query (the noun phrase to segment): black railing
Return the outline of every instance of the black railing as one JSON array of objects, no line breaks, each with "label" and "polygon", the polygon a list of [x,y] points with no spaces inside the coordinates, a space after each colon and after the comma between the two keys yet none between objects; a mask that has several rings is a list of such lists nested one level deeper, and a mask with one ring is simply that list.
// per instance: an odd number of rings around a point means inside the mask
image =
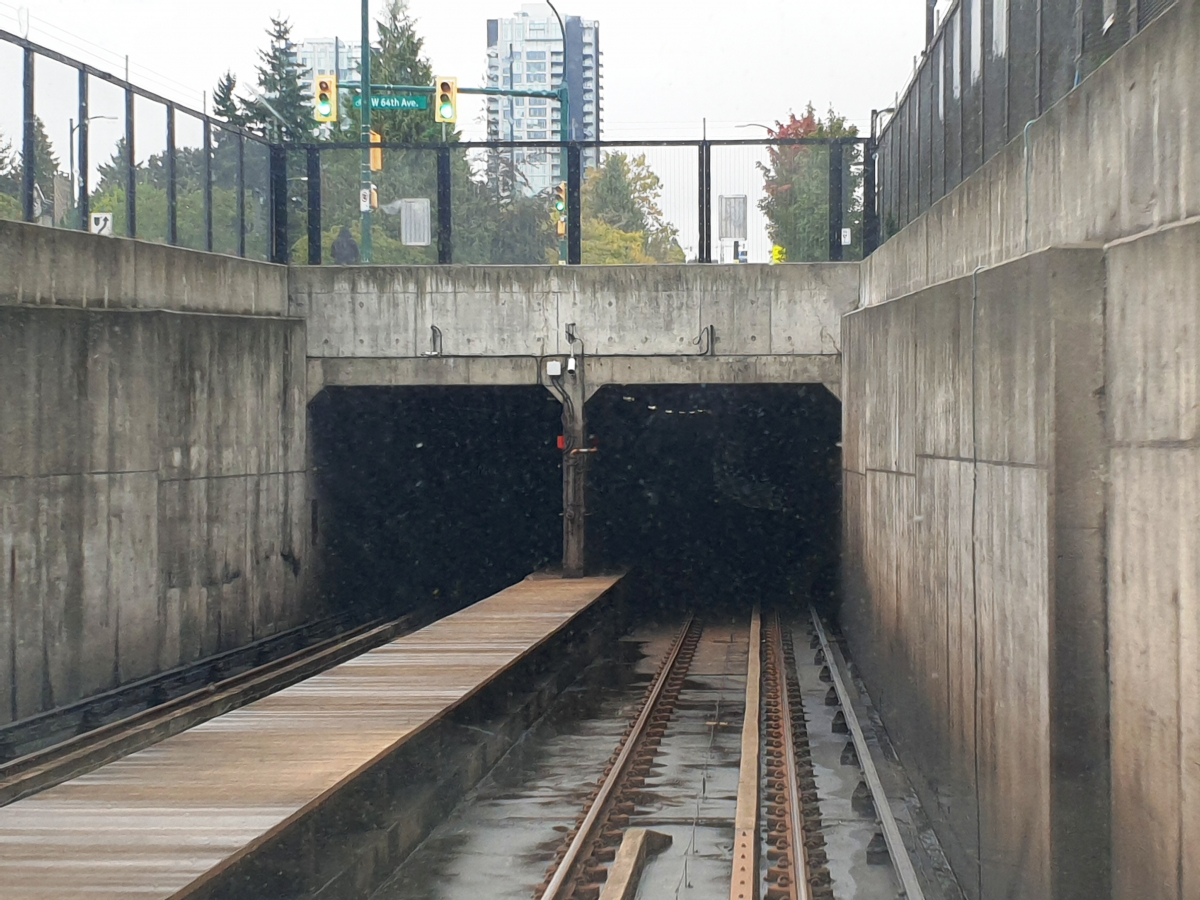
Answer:
[{"label": "black railing", "polygon": [[[8,61],[22,73],[21,109],[4,111],[0,121],[20,120],[18,197],[0,197],[0,216],[82,230],[93,229],[92,214],[107,215],[115,234],[205,250],[266,259],[279,257],[285,248],[272,247],[270,181],[270,144],[262,137],[183,105],[90,65],[0,29],[0,63]],[[96,121],[108,120],[110,162],[96,166]],[[102,167],[101,184],[91,184],[93,173]],[[61,168],[63,154],[71,158],[65,173]],[[152,121],[163,123],[161,129],[145,126]],[[49,87],[39,93],[43,80]],[[105,209],[93,208],[97,200]]]},{"label": "black railing", "polygon": [[[0,217],[80,230],[98,230],[133,238],[284,263],[360,262],[422,264],[594,264],[768,261],[777,243],[793,263],[860,259],[874,250],[879,236],[873,149],[866,139],[535,142],[457,142],[429,145],[383,144],[383,168],[374,174],[379,208],[371,216],[371,257],[364,251],[360,202],[362,145],[354,143],[275,143],[11,33],[0,30],[0,74],[21,72],[23,91],[11,110],[0,94],[0,124],[20,121],[19,152],[0,173]],[[555,209],[554,190],[565,181],[568,197],[564,215]],[[424,222],[405,221],[420,212]]]},{"label": "black railing", "polygon": [[[406,199],[428,199],[430,246],[397,247],[401,225],[382,211],[373,214],[372,239],[375,263],[546,263],[560,258],[552,209],[554,185],[567,182],[566,262],[572,265],[639,260],[711,263],[732,260],[732,244],[750,245],[760,262],[770,258],[772,228],[780,243],[790,243],[788,261],[834,261],[864,258],[878,243],[878,215],[867,199],[875,196],[874,158],[867,139],[552,142],[465,142],[431,145],[382,143],[384,167],[376,176],[381,211]],[[363,144],[288,145],[288,172],[302,172],[306,187],[276,198],[275,222],[286,221],[292,262],[318,265],[332,263],[330,249],[344,231],[361,244],[358,174]],[[655,212],[631,225],[617,220],[592,181],[600,178],[615,156],[636,183],[639,205]],[[734,238],[722,233],[718,198],[741,197],[747,220]],[[617,259],[606,241],[629,243],[631,233],[641,235],[644,245]],[[770,151],[787,153],[786,172],[776,172]],[[514,230],[536,231],[525,244],[514,243]],[[794,229],[778,228],[780,218],[802,219]],[[786,230],[798,232],[789,242],[778,236]],[[805,193],[796,203],[788,192]],[[566,178],[559,174],[565,153]],[[766,212],[774,199],[773,219]]]},{"label": "black railing", "polygon": [[897,232],[974,172],[1108,58],[1117,49],[1171,5],[1175,0],[1072,0],[1068,2],[1033,2],[1029,0],[960,0],[948,8],[917,71],[878,138],[878,198],[875,204],[882,218],[883,240]]}]

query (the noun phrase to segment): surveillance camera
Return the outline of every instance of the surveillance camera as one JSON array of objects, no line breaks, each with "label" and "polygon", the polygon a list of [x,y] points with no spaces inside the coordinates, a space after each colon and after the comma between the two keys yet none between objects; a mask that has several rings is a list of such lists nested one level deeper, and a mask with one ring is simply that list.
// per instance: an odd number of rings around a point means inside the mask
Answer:
[{"label": "surveillance camera", "polygon": [[577,370],[577,362],[576,358],[572,356],[568,359],[567,366],[567,370],[569,374],[575,374]]}]

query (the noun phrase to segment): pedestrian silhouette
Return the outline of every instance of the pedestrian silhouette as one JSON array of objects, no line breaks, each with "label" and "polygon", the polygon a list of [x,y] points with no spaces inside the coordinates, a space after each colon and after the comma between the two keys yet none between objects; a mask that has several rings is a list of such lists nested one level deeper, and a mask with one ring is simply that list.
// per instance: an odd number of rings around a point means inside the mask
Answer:
[{"label": "pedestrian silhouette", "polygon": [[335,263],[339,265],[354,265],[360,261],[360,253],[359,248],[347,226],[343,226],[340,233],[332,245],[332,252]]}]

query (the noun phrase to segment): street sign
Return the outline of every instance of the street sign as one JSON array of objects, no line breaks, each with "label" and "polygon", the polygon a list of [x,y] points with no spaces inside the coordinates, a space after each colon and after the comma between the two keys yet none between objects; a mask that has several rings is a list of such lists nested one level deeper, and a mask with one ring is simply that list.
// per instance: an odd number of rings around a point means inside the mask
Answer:
[{"label": "street sign", "polygon": [[431,246],[431,202],[429,198],[418,198],[400,200],[401,228],[402,244],[406,246]]},{"label": "street sign", "polygon": [[852,230],[849,228],[842,228],[841,239],[842,246],[849,246],[853,244],[852,235]]},{"label": "street sign", "polygon": [[[428,95],[387,95],[371,94],[371,110],[428,110],[429,99]],[[361,94],[354,98],[353,104],[355,109],[361,109],[362,103]]]},{"label": "street sign", "polygon": [[721,195],[719,199],[718,209],[719,213],[719,240],[726,240],[747,241],[747,213],[748,199],[746,195]]},{"label": "street sign", "polygon": [[89,230],[93,234],[111,236],[113,235],[113,218],[112,213],[102,212],[90,214]]},{"label": "street sign", "polygon": [[366,213],[371,211],[372,207],[372,194],[371,187],[360,189],[360,212]]}]

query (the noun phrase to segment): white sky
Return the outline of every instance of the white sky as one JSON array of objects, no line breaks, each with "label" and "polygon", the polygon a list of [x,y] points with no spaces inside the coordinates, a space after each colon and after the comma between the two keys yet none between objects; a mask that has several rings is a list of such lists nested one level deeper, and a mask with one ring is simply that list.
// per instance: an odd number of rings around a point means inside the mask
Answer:
[{"label": "white sky", "polygon": [[[709,138],[763,137],[761,128],[736,129],[742,123],[772,123],[812,101],[821,112],[832,105],[866,133],[872,108],[888,107],[905,87],[924,41],[925,0],[746,0],[727,4],[704,0],[560,0],[559,12],[600,20],[603,60],[603,135],[604,139],[698,139],[706,118]],[[265,44],[270,15],[282,13],[292,20],[296,39],[335,36],[357,40],[361,5],[355,0],[205,0],[196,4],[169,0],[0,0],[0,28],[21,34],[27,20],[30,39],[119,75],[129,54],[133,82],[198,110],[221,74],[231,68],[242,81],[253,81],[257,50]],[[486,57],[486,19],[512,15],[524,0],[409,0],[435,74],[456,75],[463,85],[483,85]],[[691,254],[696,230],[694,150],[650,152],[650,163],[664,181],[664,210],[681,230],[681,242]],[[70,119],[75,116],[75,73],[43,63],[38,70],[36,106],[61,157],[68,156]],[[761,194],[757,150],[728,150],[714,156],[714,194]],[[20,55],[0,41],[0,82],[14,88],[0,93],[0,140],[20,141]],[[162,112],[139,103],[136,142],[139,161],[164,148]],[[124,126],[120,120],[95,119],[91,124],[91,170],[107,159]],[[482,98],[464,98],[460,126],[468,139],[485,139]],[[92,87],[91,116],[123,116],[123,99],[117,91]],[[764,222],[751,201],[751,261],[761,261],[769,251]],[[181,117],[177,142],[182,147],[200,143],[199,124]],[[386,0],[371,0],[376,15]]]},{"label": "white sky", "polygon": [[[604,57],[605,137],[699,137],[702,119],[709,118],[709,136],[746,136],[755,130],[730,131],[732,125],[747,122],[771,123],[812,100],[821,110],[832,103],[865,131],[872,107],[885,107],[906,82],[923,41],[924,0],[745,0],[735,3],[623,0],[560,0],[559,12],[599,19]],[[29,9],[29,38],[112,70],[121,70],[125,53],[131,56],[133,81],[197,107],[223,70],[231,68],[243,79],[251,78],[269,15],[282,12],[292,19],[297,38],[339,35],[353,40],[359,31],[359,4],[353,0],[210,0],[186,4],[173,0],[0,0],[0,28],[17,32],[19,6]],[[457,75],[464,84],[483,84],[487,19],[512,15],[520,0],[409,0],[436,73]],[[467,134],[482,137],[481,106],[468,108]],[[643,91],[646,86],[663,87],[663,95]],[[383,0],[373,0],[373,12],[383,7]]]}]

